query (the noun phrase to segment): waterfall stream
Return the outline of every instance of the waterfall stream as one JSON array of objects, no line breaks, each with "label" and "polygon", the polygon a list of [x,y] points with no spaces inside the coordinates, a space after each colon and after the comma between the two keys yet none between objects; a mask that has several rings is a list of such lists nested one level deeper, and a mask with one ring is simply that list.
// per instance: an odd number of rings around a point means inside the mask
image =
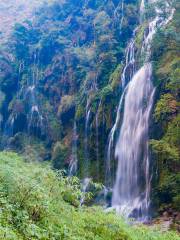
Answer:
[{"label": "waterfall stream", "polygon": [[77,127],[76,120],[74,120],[73,132],[72,147],[72,156],[71,161],[69,167],[69,176],[72,176],[76,174],[77,172],[78,163],[77,148]]},{"label": "waterfall stream", "polygon": [[89,177],[89,164],[90,166],[89,157],[89,148],[88,143],[90,126],[89,126],[91,114],[91,107],[89,105],[89,101],[87,101],[86,110],[85,128],[85,132],[84,145],[84,157],[85,161],[84,170],[84,177],[87,178]]},{"label": "waterfall stream", "polygon": [[[149,124],[150,115],[153,104],[153,98],[155,90],[151,81],[152,75],[152,65],[150,61],[151,51],[151,45],[154,35],[156,32],[157,28],[162,26],[168,22],[167,19],[161,17],[162,10],[155,8],[156,16],[148,25],[148,32],[144,37],[141,53],[145,54],[144,64],[137,72],[135,69],[136,63],[134,53],[134,37],[130,42],[127,48],[126,55],[126,64],[122,76],[122,86],[123,92],[119,103],[116,120],[115,124],[112,129],[109,137],[108,158],[109,158],[108,163],[110,167],[111,152],[113,145],[115,132],[119,129],[118,137],[115,148],[115,157],[118,161],[118,164],[115,183],[113,188],[112,207],[116,209],[118,213],[127,217],[134,217],[137,219],[146,220],[148,217],[148,212],[150,204],[150,186],[151,178],[150,173],[149,150],[148,148]],[[142,0],[140,10],[141,15],[143,15],[145,6],[144,0]],[[120,112],[122,107],[124,108],[121,127],[119,127],[121,116]],[[169,19],[171,19],[172,14],[171,12]]]},{"label": "waterfall stream", "polygon": [[[35,51],[32,56],[33,62],[31,68],[30,66],[28,70],[29,72],[28,77],[26,82],[23,82],[22,79],[24,72],[25,70],[26,72],[26,67],[24,61],[21,61],[19,64],[17,81],[17,93],[16,100],[20,102],[22,101],[26,102],[27,108],[27,127],[26,131],[29,136],[32,132],[35,136],[39,134],[39,130],[41,131],[43,123],[43,117],[39,109],[39,107],[37,95],[37,84],[40,78],[39,69],[39,55],[37,51]],[[12,111],[9,115],[9,116],[5,124],[3,131],[3,139],[1,144],[3,149],[10,148],[9,144],[10,140],[10,138],[14,136],[17,123],[17,121],[19,121],[21,113],[14,111]]]},{"label": "waterfall stream", "polygon": [[100,165],[99,160],[99,119],[100,109],[102,102],[102,101],[101,99],[98,105],[97,112],[95,117],[96,137],[96,160],[97,164],[96,165],[97,171],[97,175],[99,175],[99,169]]},{"label": "waterfall stream", "polygon": [[124,19],[124,0],[120,0],[114,11],[114,17],[116,24],[120,21],[120,23],[119,27],[120,31],[121,31]]},{"label": "waterfall stream", "polygon": [[121,77],[122,93],[119,103],[117,111],[117,114],[115,123],[109,135],[108,142],[107,154],[106,161],[106,165],[105,182],[107,187],[111,186],[115,176],[112,174],[111,167],[112,154],[114,149],[114,140],[116,131],[120,124],[121,113],[124,97],[126,93],[127,89],[127,84],[130,80],[133,75],[134,75],[135,71],[135,42],[134,40],[136,29],[133,34],[133,36],[128,45],[126,51],[126,55],[125,66]]},{"label": "waterfall stream", "polygon": [[37,88],[36,90],[37,83],[39,80],[39,56],[38,52],[34,52],[33,57],[32,75],[32,79],[28,82],[27,91],[27,93],[26,93],[29,99],[29,108],[28,127],[28,132],[30,135],[31,129],[31,128],[35,129],[40,128],[41,130],[43,119],[43,117],[40,112],[37,99]]}]

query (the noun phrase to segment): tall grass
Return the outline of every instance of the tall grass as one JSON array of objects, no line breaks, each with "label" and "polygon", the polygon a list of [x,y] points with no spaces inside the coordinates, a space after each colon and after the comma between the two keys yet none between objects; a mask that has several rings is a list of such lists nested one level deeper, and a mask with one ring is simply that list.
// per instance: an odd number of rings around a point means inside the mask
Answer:
[{"label": "tall grass", "polygon": [[0,239],[7,240],[33,240],[37,239],[44,240],[59,240],[63,239],[68,240],[140,240],[178,240],[179,238],[177,234],[173,232],[169,232],[165,234],[158,231],[152,230],[144,226],[128,226],[119,217],[112,213],[104,213],[101,208],[93,207],[80,207],[80,199],[82,195],[78,179],[74,178],[70,179],[66,178],[60,173],[51,170],[49,166],[36,163],[25,163],[22,158],[14,153],[4,152],[0,154]]}]

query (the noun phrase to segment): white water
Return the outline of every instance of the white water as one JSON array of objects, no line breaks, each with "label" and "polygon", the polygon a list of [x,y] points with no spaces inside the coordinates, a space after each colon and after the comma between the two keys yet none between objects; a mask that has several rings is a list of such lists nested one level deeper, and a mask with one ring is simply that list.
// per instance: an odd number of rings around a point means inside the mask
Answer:
[{"label": "white water", "polygon": [[[17,114],[13,112],[9,115],[9,117],[6,122],[4,127],[3,134],[3,140],[1,144],[3,149],[5,148],[9,148],[8,138],[13,137],[14,133],[14,125],[15,121],[17,118]],[[24,62],[22,62],[24,61],[20,62],[18,70],[18,94],[17,98],[19,99],[20,96],[19,95],[21,90],[20,89],[20,81],[21,73],[23,72],[24,66]]]},{"label": "white water", "polygon": [[[39,80],[40,76],[39,75],[39,54],[38,52],[34,52],[33,57],[32,75],[32,79],[27,83],[26,98],[28,95],[29,101],[28,127],[28,131],[29,135],[31,133],[31,129],[41,129],[43,125],[43,117],[39,109],[39,106],[37,98],[37,84]],[[34,134],[36,134],[35,131]]]},{"label": "white water", "polygon": [[85,128],[85,132],[84,145],[84,156],[85,154],[84,159],[85,159],[84,163],[85,161],[84,170],[84,177],[86,177],[86,179],[89,175],[89,164],[90,166],[89,157],[89,145],[88,147],[89,140],[88,142],[89,136],[89,132],[90,128],[89,123],[90,125],[91,108],[89,102],[90,101],[87,101],[86,110]]},{"label": "white water", "polygon": [[78,163],[77,148],[77,137],[78,139],[77,132],[77,127],[75,119],[74,121],[73,132],[72,147],[72,156],[69,168],[69,176],[72,176],[76,174],[77,173]]},{"label": "white water", "polygon": [[119,24],[120,33],[121,31],[124,19],[124,0],[120,0],[117,6],[114,11],[114,16],[115,24],[116,26],[118,22]]},{"label": "white water", "polygon": [[100,168],[99,161],[99,119],[100,109],[102,102],[101,100],[100,100],[97,111],[95,118],[96,128],[96,165],[97,175],[99,175],[99,166]]},{"label": "white water", "polygon": [[122,0],[121,11],[122,12],[121,15],[120,27],[120,31],[121,31],[124,19],[124,0]]},{"label": "white water", "polygon": [[114,140],[116,131],[118,128],[120,123],[122,106],[123,104],[124,97],[126,93],[127,89],[127,84],[131,79],[135,72],[135,42],[134,40],[136,29],[133,34],[133,36],[128,45],[126,51],[126,58],[125,65],[121,78],[122,94],[119,103],[117,111],[116,120],[114,125],[109,135],[108,142],[108,146],[106,159],[105,182],[106,186],[111,186],[115,176],[114,175],[111,169],[112,154],[114,149]]},{"label": "white water", "polygon": [[[149,206],[149,170],[148,147],[148,124],[151,108],[153,104],[153,99],[154,89],[151,80],[152,68],[151,63],[147,63],[135,74],[129,85],[125,98],[124,115],[121,130],[115,150],[115,156],[118,160],[118,166],[116,180],[113,192],[112,206],[116,208],[121,214],[128,216],[136,209],[136,217],[139,217],[145,214],[146,216]],[[143,179],[145,186],[140,188]]]},{"label": "white water", "polygon": [[[110,138],[114,139],[114,132],[116,131],[120,117],[120,110],[122,107],[124,97],[124,113],[121,127],[115,149],[115,157],[118,161],[118,165],[115,184],[113,190],[112,207],[116,209],[118,213],[127,217],[133,216],[135,218],[144,220],[148,218],[148,213],[150,202],[150,185],[151,181],[148,142],[149,119],[153,103],[153,98],[155,90],[151,81],[152,69],[152,65],[149,60],[151,55],[151,45],[154,35],[157,31],[157,27],[161,27],[172,19],[172,12],[169,17],[170,18],[164,20],[160,15],[162,13],[160,9],[156,9],[156,16],[149,24],[148,29],[148,33],[145,37],[142,47],[142,51],[145,55],[144,65],[134,74],[130,73],[130,81],[123,93],[119,104],[116,122],[110,134]],[[144,1],[142,0],[140,10],[142,15],[144,10]],[[123,71],[123,75],[122,79],[125,79],[122,83],[122,88],[124,89],[126,77]],[[129,61],[126,55],[126,68]],[[127,51],[128,54],[129,49],[132,51],[130,47]],[[108,143],[111,144],[112,140]],[[134,63],[134,56],[133,61]]]},{"label": "white water", "polygon": [[80,205],[82,206],[84,204],[86,197],[86,193],[92,179],[90,178],[85,178],[82,183],[82,196],[80,200]]},{"label": "white water", "polygon": [[142,0],[140,6],[140,21],[141,23],[144,19],[145,3],[145,0]]}]

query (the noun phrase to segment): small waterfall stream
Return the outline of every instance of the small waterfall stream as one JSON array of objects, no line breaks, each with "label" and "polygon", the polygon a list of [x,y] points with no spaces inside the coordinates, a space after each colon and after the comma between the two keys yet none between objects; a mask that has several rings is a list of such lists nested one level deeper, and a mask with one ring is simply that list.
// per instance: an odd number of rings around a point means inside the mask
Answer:
[{"label": "small waterfall stream", "polygon": [[[14,132],[14,125],[16,118],[17,120],[18,115],[17,113],[11,112],[4,126],[2,134],[2,139],[0,145],[2,149],[7,149],[11,146],[9,146],[9,141],[12,136],[13,138]],[[17,81],[18,79],[17,88],[18,90],[17,95],[17,99],[20,99],[20,94],[21,90],[20,83],[21,75],[24,69],[24,61],[19,62],[18,73]]]},{"label": "small waterfall stream", "polygon": [[37,83],[39,79],[39,56],[38,52],[34,52],[33,57],[32,76],[32,78],[28,83],[26,95],[28,96],[29,100],[29,108],[28,127],[28,131],[29,135],[31,131],[31,128],[40,128],[42,127],[43,117],[40,112],[37,99],[36,93],[36,89]]},{"label": "small waterfall stream", "polygon": [[72,156],[71,161],[69,167],[69,176],[72,176],[76,174],[77,173],[78,163],[77,148],[77,137],[78,139],[77,132],[77,127],[76,120],[74,120],[73,132],[72,147]]},{"label": "small waterfall stream", "polygon": [[114,11],[114,15],[115,23],[117,24],[119,21],[120,23],[119,27],[120,31],[121,31],[124,19],[124,0],[120,0],[117,6]]},{"label": "small waterfall stream", "polygon": [[89,158],[89,148],[88,144],[89,140],[89,134],[90,126],[89,126],[91,114],[91,108],[89,102],[90,101],[87,101],[86,110],[85,128],[85,132],[84,145],[84,156],[85,162],[84,169],[84,173],[83,173],[85,178],[88,178],[89,176],[89,169],[90,165]]},{"label": "small waterfall stream", "polygon": [[99,154],[99,119],[100,109],[102,102],[102,101],[101,99],[98,105],[97,112],[95,118],[95,123],[96,127],[95,125],[96,131],[96,167],[97,175],[99,175],[99,166],[100,168],[99,157],[100,157]]},{"label": "small waterfall stream", "polygon": [[[23,129],[26,130],[28,135],[32,134],[33,133],[34,135],[38,135],[37,129],[42,129],[43,121],[43,117],[39,109],[39,106],[37,96],[37,84],[40,78],[39,67],[39,55],[37,51],[35,51],[32,55],[32,65],[28,70],[28,77],[26,81],[27,82],[22,81],[23,72],[27,70],[24,62],[22,60],[19,64],[17,80],[18,80],[17,85],[17,93],[16,100],[20,102],[22,101],[26,102],[27,110],[26,114],[27,116],[27,129]],[[16,129],[16,125],[20,118],[20,113],[16,112],[13,110],[10,114],[5,124],[3,132],[2,148],[4,149],[9,148],[9,142],[10,138],[14,136],[14,129]]]},{"label": "small waterfall stream", "polygon": [[121,15],[122,13],[121,17],[120,26],[120,31],[121,31],[124,19],[124,0],[122,0],[121,9]]}]

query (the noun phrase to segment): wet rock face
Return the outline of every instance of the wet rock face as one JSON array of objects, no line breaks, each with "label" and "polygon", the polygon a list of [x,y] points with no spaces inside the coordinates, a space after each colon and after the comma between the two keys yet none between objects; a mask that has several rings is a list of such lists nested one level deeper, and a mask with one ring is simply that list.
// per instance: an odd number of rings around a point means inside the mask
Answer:
[{"label": "wet rock face", "polygon": [[180,232],[180,212],[173,209],[174,208],[168,207],[170,208],[164,208],[163,210],[159,211],[159,217],[155,218],[149,225],[156,226],[158,225],[162,231],[167,231],[171,229],[172,229],[176,230]]}]

